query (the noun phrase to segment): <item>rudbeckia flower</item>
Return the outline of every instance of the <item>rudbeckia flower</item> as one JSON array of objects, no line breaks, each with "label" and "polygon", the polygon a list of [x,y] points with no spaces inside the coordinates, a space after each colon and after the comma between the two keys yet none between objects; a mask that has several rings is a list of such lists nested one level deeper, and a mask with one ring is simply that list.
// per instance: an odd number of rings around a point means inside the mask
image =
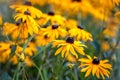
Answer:
[{"label": "rudbeckia flower", "polygon": [[36,53],[37,50],[35,44],[31,42],[30,42],[26,48],[25,49],[24,53],[22,53],[23,48],[19,46],[17,46],[15,53],[15,55],[9,60],[12,62],[14,63],[12,64],[17,64],[19,60],[21,60],[25,62],[27,66],[32,66],[33,63],[31,59],[29,58],[32,56]]},{"label": "rudbeckia flower", "polygon": [[76,57],[72,55],[68,55],[66,58],[66,60],[72,63],[73,63],[77,62],[78,58],[76,58]]},{"label": "rudbeckia flower", "polygon": [[97,57],[94,57],[93,59],[88,55],[87,54],[87,58],[81,58],[77,61],[81,61],[81,65],[78,67],[82,68],[81,71],[82,72],[86,72],[85,77],[88,77],[90,74],[91,72],[93,76],[96,75],[98,79],[99,78],[100,78],[101,75],[104,80],[105,78],[105,76],[109,78],[110,73],[109,70],[110,69],[111,71],[112,67],[108,62],[110,61],[106,60],[101,60]]},{"label": "rudbeckia flower", "polygon": [[81,26],[77,26],[77,27],[69,30],[69,35],[72,37],[76,37],[77,40],[82,40],[86,42],[88,40],[93,41],[92,36],[89,32],[85,31]]},{"label": "rudbeckia flower", "polygon": [[1,26],[3,22],[2,17],[0,14],[0,24]]},{"label": "rudbeckia flower", "polygon": [[66,22],[66,27],[69,29],[75,28],[78,24],[76,20],[72,19],[70,19],[66,20],[65,24]]},{"label": "rudbeckia flower", "polygon": [[30,33],[31,36],[33,33],[38,33],[39,29],[39,26],[35,21],[30,15],[30,12],[26,11],[23,13],[25,14],[19,13],[14,17],[16,21],[21,20],[22,20],[22,21],[25,25],[23,26],[28,28],[28,32]]},{"label": "rudbeckia flower", "polygon": [[26,39],[28,36],[28,28],[23,26],[22,23],[18,23],[18,22],[15,24],[10,23],[6,22],[4,24],[3,30],[4,28],[4,32],[7,36],[8,35],[10,34],[13,39],[19,38],[18,37],[22,39]]},{"label": "rudbeckia flower", "polygon": [[63,37],[65,37],[67,35],[67,31],[65,29],[61,28],[62,27],[56,24],[53,25],[51,25],[46,28],[41,28],[41,31],[43,31],[43,35],[47,35],[47,36],[52,38],[54,40],[58,38],[60,37],[58,36]]},{"label": "rudbeckia flower", "polygon": [[42,12],[38,9],[34,8],[31,3],[32,2],[26,1],[24,5],[12,5],[10,6],[13,10],[14,8],[16,12],[24,13],[25,11],[29,11],[30,12],[30,16],[32,16],[32,18],[37,18],[35,17],[40,18],[42,16]]},{"label": "rudbeckia flower", "polygon": [[49,35],[49,37],[46,35],[39,34],[35,37],[37,46],[45,46],[49,44],[49,43],[53,41],[53,40]]},{"label": "rudbeckia flower", "polygon": [[61,52],[62,53],[62,57],[63,57],[67,58],[70,54],[70,56],[75,56],[73,57],[78,58],[78,54],[75,52],[77,52],[82,55],[85,55],[84,51],[84,47],[87,47],[79,41],[73,41],[75,40],[71,37],[69,37],[65,40],[67,41],[61,40],[55,40],[53,43],[53,47],[59,47],[55,53],[55,55],[57,55]]},{"label": "rudbeckia flower", "polygon": [[43,15],[38,21],[37,19],[37,23],[41,25],[45,25],[49,20],[51,24],[51,25],[56,24],[60,25],[64,27],[65,25],[65,23],[66,19],[60,15],[56,14],[55,13],[50,11],[50,12],[47,13],[49,14],[43,14]]},{"label": "rudbeckia flower", "polygon": [[8,60],[10,56],[11,50],[12,47],[11,47],[10,43],[6,42],[0,42],[0,62],[2,62],[2,63],[7,61]]}]

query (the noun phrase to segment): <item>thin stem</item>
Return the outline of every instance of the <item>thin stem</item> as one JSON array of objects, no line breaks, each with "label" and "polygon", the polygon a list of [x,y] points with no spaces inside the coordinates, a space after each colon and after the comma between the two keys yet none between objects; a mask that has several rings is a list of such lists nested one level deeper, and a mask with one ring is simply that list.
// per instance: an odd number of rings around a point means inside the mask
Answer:
[{"label": "thin stem", "polygon": [[19,75],[18,74],[21,67],[21,62],[19,62],[17,68],[17,69],[14,75],[13,74],[13,79],[11,80],[19,80]]},{"label": "thin stem", "polygon": [[41,77],[41,80],[44,80],[41,70],[42,67],[39,68],[35,63],[34,65],[38,71],[38,73]]}]

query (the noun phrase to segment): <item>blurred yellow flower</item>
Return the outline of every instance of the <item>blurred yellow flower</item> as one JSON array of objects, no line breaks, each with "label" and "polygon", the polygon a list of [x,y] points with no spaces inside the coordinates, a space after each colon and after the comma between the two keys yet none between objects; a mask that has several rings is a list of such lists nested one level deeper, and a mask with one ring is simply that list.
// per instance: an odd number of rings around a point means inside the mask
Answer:
[{"label": "blurred yellow flower", "polygon": [[10,44],[11,43],[5,42],[0,42],[0,62],[4,63],[5,62],[9,59],[11,51],[11,47],[12,48]]},{"label": "blurred yellow flower", "polygon": [[19,38],[18,37],[22,39],[26,39],[28,36],[28,28],[23,26],[22,23],[16,22],[16,24],[12,24],[12,23],[5,22],[4,25],[4,27],[3,27],[5,35],[9,35],[10,34],[13,39]]},{"label": "blurred yellow flower", "polygon": [[37,23],[41,25],[45,25],[49,20],[51,25],[56,24],[60,25],[64,27],[65,25],[65,23],[66,19],[60,15],[53,13],[55,12],[50,11],[50,12],[47,13],[49,14],[43,14],[41,18],[38,20],[37,19]]},{"label": "blurred yellow flower", "polygon": [[25,60],[25,64],[29,67],[32,67],[33,65],[33,61],[29,58],[31,57],[26,56]]},{"label": "blurred yellow flower", "polygon": [[69,29],[75,28],[78,24],[76,20],[72,19],[70,19],[66,20],[65,24],[66,22],[66,27]]},{"label": "blurred yellow flower", "polygon": [[66,57],[66,60],[73,63],[77,62],[78,58],[77,59],[74,55],[70,54]]},{"label": "blurred yellow flower", "polygon": [[109,78],[110,72],[107,70],[110,69],[111,71],[112,67],[109,63],[108,64],[109,60],[99,60],[99,58],[95,57],[93,59],[88,55],[87,54],[87,58],[81,58],[77,61],[81,61],[81,65],[78,67],[82,68],[81,71],[82,72],[86,72],[85,77],[88,77],[90,74],[91,72],[93,76],[96,74],[97,78],[100,78],[101,75],[104,80],[105,78],[105,76]]},{"label": "blurred yellow flower", "polygon": [[48,37],[47,35],[39,34],[35,36],[37,46],[45,46],[49,44],[49,43],[53,41],[53,40],[50,36]]},{"label": "blurred yellow flower", "polygon": [[31,14],[27,11],[25,11],[24,14],[20,13],[19,13],[14,17],[16,21],[21,20],[22,20],[22,21],[24,25],[24,27],[27,27],[28,31],[30,34],[31,35],[34,33],[38,33],[40,27],[30,15]]},{"label": "blurred yellow flower", "polygon": [[103,34],[108,37],[113,38],[115,38],[117,35],[117,33],[119,29],[119,21],[115,18],[113,18],[109,20],[107,24],[105,29],[103,30]]},{"label": "blurred yellow flower", "polygon": [[26,11],[28,11],[29,12],[31,17],[34,18],[40,18],[42,16],[42,12],[40,10],[33,7],[31,2],[27,1],[26,1],[24,5],[12,5],[10,6],[13,10],[14,8],[16,12],[21,12],[22,14]]},{"label": "blurred yellow flower", "polygon": [[81,40],[85,41],[85,42],[89,40],[92,41],[93,41],[92,36],[89,32],[85,31],[81,26],[78,26],[74,28],[69,30],[68,32],[71,37],[76,37],[77,40]]},{"label": "blurred yellow flower", "polygon": [[107,41],[103,41],[101,44],[101,47],[103,51],[106,51],[110,49],[110,46],[108,42]]},{"label": "blurred yellow flower", "polygon": [[11,57],[10,61],[14,63],[12,64],[17,64],[19,60],[24,61],[25,62],[27,66],[32,66],[33,64],[32,60],[29,58],[32,56],[36,53],[37,50],[35,44],[32,42],[30,42],[27,47],[27,49],[26,47],[24,53],[22,53],[23,48],[19,46],[16,47],[15,55],[12,57]]},{"label": "blurred yellow flower", "polygon": [[61,28],[62,27],[57,24],[52,24],[54,25],[51,25],[46,28],[41,28],[41,31],[43,31],[43,35],[47,35],[47,36],[52,38],[54,40],[60,37],[65,37],[67,35],[67,31],[65,29]]},{"label": "blurred yellow flower", "polygon": [[61,52],[62,53],[62,57],[69,58],[69,56],[75,56],[73,57],[78,58],[78,54],[75,52],[77,52],[82,55],[85,55],[84,51],[84,47],[87,47],[79,41],[73,41],[75,40],[71,37],[69,37],[65,40],[67,41],[61,40],[55,40],[53,43],[53,47],[59,47],[55,53],[55,55],[57,55]]},{"label": "blurred yellow flower", "polygon": [[2,17],[0,14],[0,24],[1,26],[3,22]]}]

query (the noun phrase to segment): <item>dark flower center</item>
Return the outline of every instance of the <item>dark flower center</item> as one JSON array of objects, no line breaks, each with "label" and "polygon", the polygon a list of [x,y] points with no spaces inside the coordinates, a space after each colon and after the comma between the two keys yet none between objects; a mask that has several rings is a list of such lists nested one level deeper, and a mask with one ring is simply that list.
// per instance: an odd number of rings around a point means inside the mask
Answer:
[{"label": "dark flower center", "polygon": [[45,35],[44,38],[47,39],[48,37],[49,36]]},{"label": "dark flower center", "polygon": [[55,13],[51,11],[47,13],[49,14],[47,15],[54,16],[55,14]]},{"label": "dark flower center", "polygon": [[16,22],[16,25],[19,26],[21,24],[18,22]]},{"label": "dark flower center", "polygon": [[58,27],[58,25],[56,24],[54,25],[52,25],[52,29],[57,29]]},{"label": "dark flower center", "polygon": [[79,25],[78,24],[77,28],[82,29],[83,29],[83,27]]},{"label": "dark flower center", "polygon": [[66,40],[67,43],[74,43],[74,38],[72,37],[68,37]]},{"label": "dark flower center", "polygon": [[72,0],[72,2],[81,2],[83,0]]},{"label": "dark flower center", "polygon": [[10,45],[10,49],[12,49],[12,45]]},{"label": "dark flower center", "polygon": [[24,14],[29,15],[30,15],[30,12],[26,11],[25,10]]},{"label": "dark flower center", "polygon": [[24,3],[24,4],[28,6],[32,6],[31,2],[27,1]]},{"label": "dark flower center", "polygon": [[92,63],[95,64],[99,64],[100,62],[101,61],[97,58],[93,59]]},{"label": "dark flower center", "polygon": [[18,27],[19,26],[21,22],[19,21],[15,23]]},{"label": "dark flower center", "polygon": [[31,45],[27,45],[28,49],[30,46]]}]

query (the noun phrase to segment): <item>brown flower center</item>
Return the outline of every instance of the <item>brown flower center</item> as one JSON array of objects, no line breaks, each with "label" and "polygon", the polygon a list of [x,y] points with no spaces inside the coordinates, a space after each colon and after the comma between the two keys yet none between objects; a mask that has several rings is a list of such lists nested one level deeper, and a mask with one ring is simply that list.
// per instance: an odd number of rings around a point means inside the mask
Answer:
[{"label": "brown flower center", "polygon": [[100,62],[101,61],[97,58],[94,58],[92,62],[94,64],[99,64]]},{"label": "brown flower center", "polygon": [[24,14],[29,15],[30,15],[30,12],[29,11],[25,11]]},{"label": "brown flower center", "polygon": [[47,15],[54,16],[55,14],[55,13],[51,11],[47,13],[49,14]]},{"label": "brown flower center", "polygon": [[48,39],[48,36],[46,35],[43,36],[45,37],[43,38]]},{"label": "brown flower center", "polygon": [[32,6],[31,2],[27,1],[24,3],[24,4],[28,6]]},{"label": "brown flower center", "polygon": [[18,22],[16,22],[16,25],[19,26],[21,24]]},{"label": "brown flower center", "polygon": [[72,37],[68,37],[66,40],[67,43],[74,43],[74,38]]},{"label": "brown flower center", "polygon": [[12,49],[12,45],[10,45],[10,49]]},{"label": "brown flower center", "polygon": [[57,29],[58,27],[57,23],[56,25],[55,23],[53,26],[52,24],[52,29]]},{"label": "brown flower center", "polygon": [[82,29],[83,29],[83,27],[79,25],[78,24],[77,28]]}]

